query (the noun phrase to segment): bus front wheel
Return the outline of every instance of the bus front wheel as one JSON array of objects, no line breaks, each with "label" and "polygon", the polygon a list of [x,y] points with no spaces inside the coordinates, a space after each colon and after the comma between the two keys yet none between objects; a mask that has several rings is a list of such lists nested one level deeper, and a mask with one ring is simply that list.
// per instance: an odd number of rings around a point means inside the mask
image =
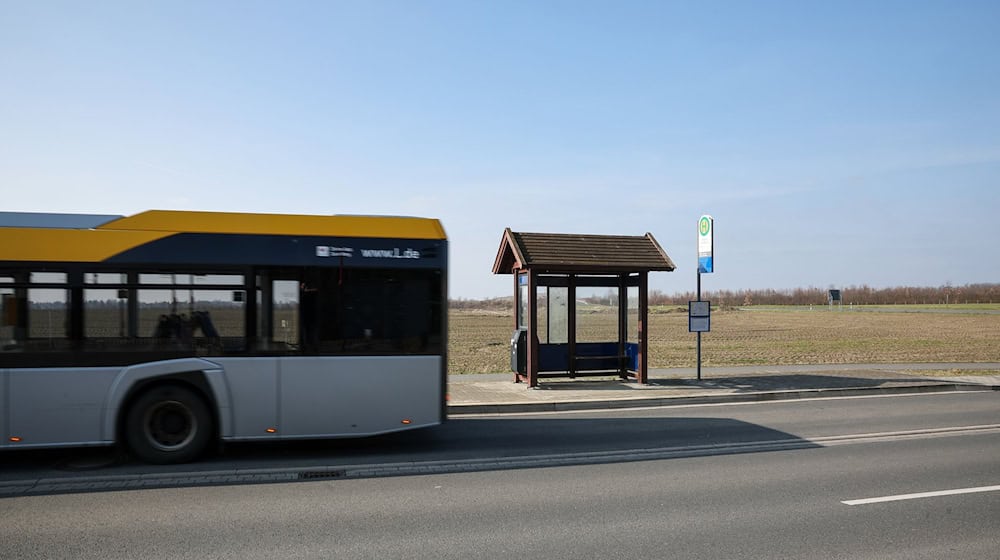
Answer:
[{"label": "bus front wheel", "polygon": [[192,390],[180,385],[169,384],[157,386],[141,394],[129,408],[126,419],[126,438],[128,446],[137,457],[147,462],[161,464],[188,462],[200,456],[212,438],[212,418],[203,398]]}]

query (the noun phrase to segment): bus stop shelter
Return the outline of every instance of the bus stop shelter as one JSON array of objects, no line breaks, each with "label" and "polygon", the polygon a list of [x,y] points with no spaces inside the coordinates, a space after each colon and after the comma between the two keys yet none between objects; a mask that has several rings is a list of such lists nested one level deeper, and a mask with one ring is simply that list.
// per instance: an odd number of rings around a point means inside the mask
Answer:
[{"label": "bus stop shelter", "polygon": [[[514,278],[515,326],[511,341],[511,365],[515,382],[526,382],[529,387],[537,387],[539,378],[618,375],[622,379],[632,378],[642,384],[648,380],[648,273],[652,271],[672,271],[677,267],[650,233],[640,236],[562,234],[515,232],[506,227],[493,267],[493,274],[512,274]],[[577,288],[607,288],[610,294],[617,293],[617,340],[577,341]],[[634,303],[635,340],[629,340],[629,304]]]}]

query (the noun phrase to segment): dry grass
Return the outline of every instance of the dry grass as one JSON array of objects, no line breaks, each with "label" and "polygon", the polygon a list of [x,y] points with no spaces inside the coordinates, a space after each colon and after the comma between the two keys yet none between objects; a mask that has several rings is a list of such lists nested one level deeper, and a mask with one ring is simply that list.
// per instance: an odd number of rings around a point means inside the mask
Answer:
[{"label": "dry grass", "polygon": [[[817,310],[712,311],[712,331],[702,335],[702,357],[704,366],[935,362],[1000,362],[1000,314],[864,312]],[[511,315],[453,310],[450,315],[449,368],[451,373],[509,372],[509,340],[514,326]],[[687,315],[685,311],[653,313],[649,316],[650,366],[654,368],[691,367],[696,364],[696,335],[687,331]],[[586,333],[580,332],[580,340],[616,339],[614,313],[602,313],[588,316]]]}]

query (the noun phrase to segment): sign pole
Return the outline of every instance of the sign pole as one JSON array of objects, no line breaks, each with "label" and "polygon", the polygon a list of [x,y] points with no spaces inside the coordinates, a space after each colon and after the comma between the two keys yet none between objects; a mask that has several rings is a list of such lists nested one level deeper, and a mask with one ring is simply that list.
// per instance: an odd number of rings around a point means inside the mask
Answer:
[{"label": "sign pole", "polygon": [[[697,380],[701,381],[702,377],[701,369],[702,367],[702,356],[701,352],[702,334],[701,329],[697,333]],[[700,303],[702,299],[701,288],[701,272],[700,269],[697,273],[697,299]]]},{"label": "sign pole", "polygon": [[697,332],[697,380],[702,380],[702,332],[710,331],[711,303],[702,301],[701,281],[702,273],[714,273],[714,218],[707,214],[700,217],[698,223],[698,233],[697,302],[695,306],[689,301],[689,331]]}]

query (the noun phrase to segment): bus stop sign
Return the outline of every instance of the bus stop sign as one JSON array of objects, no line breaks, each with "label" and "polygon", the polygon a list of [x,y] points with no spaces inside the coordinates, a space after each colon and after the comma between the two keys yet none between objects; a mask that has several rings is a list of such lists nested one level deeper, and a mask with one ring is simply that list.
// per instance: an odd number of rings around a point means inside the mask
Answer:
[{"label": "bus stop sign", "polygon": [[714,219],[709,215],[702,215],[699,220],[698,227],[698,273],[714,273],[714,261],[713,257],[714,243],[713,239],[714,229]]}]

